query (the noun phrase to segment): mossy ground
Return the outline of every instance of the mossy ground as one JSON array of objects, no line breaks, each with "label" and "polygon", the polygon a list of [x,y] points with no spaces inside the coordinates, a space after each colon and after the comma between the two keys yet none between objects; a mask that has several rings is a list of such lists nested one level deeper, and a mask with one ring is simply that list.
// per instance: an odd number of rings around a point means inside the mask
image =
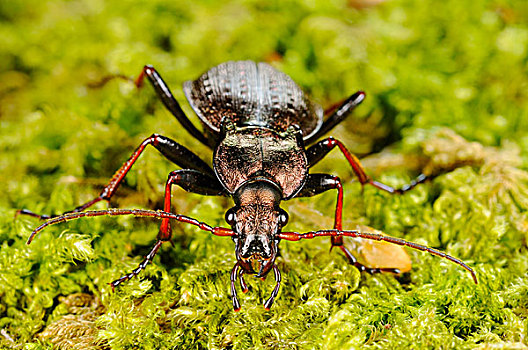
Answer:
[{"label": "mossy ground", "polygon": [[[367,1],[119,1],[12,0],[0,2],[0,344],[1,348],[138,348],[325,349],[362,348],[525,348],[528,344],[528,261],[526,245],[528,234],[528,2],[521,0],[388,1],[372,7],[353,6]],[[163,107],[149,86],[139,91],[129,82],[117,79],[97,88],[90,86],[112,73],[135,77],[147,62],[157,67],[190,117],[180,84],[223,61],[242,59],[268,61],[298,82],[317,101],[326,107],[361,88],[369,95],[357,112],[331,133],[364,158],[367,171],[377,179],[398,187],[423,170],[444,174],[398,198],[367,187],[362,192],[342,156],[335,151],[314,170],[335,173],[345,181],[345,227],[366,224],[388,234],[436,247],[463,259],[478,272],[478,286],[461,267],[421,252],[410,251],[414,268],[403,276],[359,274],[336,249],[330,254],[328,240],[282,244],[278,264],[283,274],[283,285],[273,308],[267,312],[261,307],[275,283],[248,278],[252,291],[241,295],[242,311],[233,313],[229,291],[229,272],[234,262],[233,242],[175,223],[174,248],[167,243],[144,273],[113,293],[107,283],[134,268],[153,243],[159,221],[124,217],[82,220],[48,228],[29,247],[24,243],[38,221],[27,217],[14,218],[15,209],[27,208],[40,213],[60,213],[93,198],[141,140],[155,131],[175,139],[208,160],[212,154],[188,135]],[[160,208],[164,182],[172,166],[152,149],[142,156],[111,204],[123,208]],[[284,207],[292,217],[288,229],[302,231],[331,226],[335,192],[285,203]],[[174,210],[216,225],[224,225],[223,216],[230,203],[228,199],[202,197],[175,190]]]}]

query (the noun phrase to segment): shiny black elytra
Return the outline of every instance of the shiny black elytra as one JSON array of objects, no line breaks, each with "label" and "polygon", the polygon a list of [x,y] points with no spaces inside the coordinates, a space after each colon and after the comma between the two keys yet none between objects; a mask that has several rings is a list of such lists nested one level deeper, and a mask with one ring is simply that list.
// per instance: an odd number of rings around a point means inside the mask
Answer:
[{"label": "shiny black elytra", "polygon": [[[231,288],[234,311],[241,310],[234,283],[238,277],[244,293],[248,290],[243,274],[252,274],[263,278],[273,269],[276,286],[264,304],[266,310],[271,307],[280,287],[281,276],[275,261],[281,239],[293,241],[318,237],[331,237],[331,244],[340,248],[350,262],[360,269],[371,273],[383,271],[399,272],[395,269],[369,268],[361,265],[343,244],[343,237],[355,237],[388,242],[428,252],[455,262],[470,272],[476,284],[477,280],[473,270],[460,260],[434,249],[397,238],[370,233],[342,230],[343,189],[340,179],[334,175],[310,173],[309,169],[326,156],[333,148],[338,147],[349,163],[362,185],[368,184],[393,194],[402,194],[428,178],[422,175],[403,188],[397,189],[370,179],[355,156],[349,152],[341,142],[331,137],[323,139],[308,147],[346,118],[354,108],[363,101],[365,94],[359,91],[325,114],[320,106],[310,101],[292,79],[264,62],[241,61],[224,63],[210,69],[196,80],[184,83],[184,92],[190,104],[204,126],[204,132],[199,131],[186,116],[158,72],[151,66],[145,66],[135,83],[139,87],[147,77],[164,104],[190,134],[214,151],[212,168],[191,151],[167,137],[155,134],[145,139],[131,156],[119,169],[98,197],[60,216],[39,215],[25,209],[18,212],[49,220],[34,230],[28,241],[28,245],[38,232],[48,225],[86,216],[131,215],[162,218],[156,244],[136,269],[111,283],[113,288],[135,276],[153,259],[163,242],[170,241],[172,233],[170,219],[194,225],[217,236],[230,236],[234,241],[237,261],[231,272]],[[183,169],[169,173],[165,191],[164,211],[116,209],[85,211],[88,207],[102,200],[108,201],[115,193],[119,185],[147,145],[151,145],[168,159]],[[288,221],[288,215],[280,206],[281,201],[299,197],[310,197],[332,189],[337,190],[337,202],[333,229],[302,233],[281,231]],[[232,196],[235,205],[226,212],[225,219],[232,228],[213,227],[190,217],[171,213],[171,191],[174,184],[188,191],[203,195]]]}]

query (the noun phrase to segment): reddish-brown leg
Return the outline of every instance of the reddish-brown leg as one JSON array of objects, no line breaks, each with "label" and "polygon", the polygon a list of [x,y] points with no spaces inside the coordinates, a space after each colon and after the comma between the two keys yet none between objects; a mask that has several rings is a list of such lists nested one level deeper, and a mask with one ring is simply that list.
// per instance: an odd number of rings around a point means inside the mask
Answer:
[{"label": "reddish-brown leg", "polygon": [[350,164],[359,181],[363,185],[368,184],[392,194],[403,194],[418,185],[432,178],[422,174],[420,175],[409,184],[397,189],[377,181],[372,180],[366,173],[357,157],[349,151],[340,141],[333,138],[334,137],[329,137],[329,138],[322,140],[310,147],[307,151],[307,155],[310,168],[322,159],[333,149],[337,146]]},{"label": "reddish-brown leg", "polygon": [[[165,188],[164,207],[164,212],[171,212],[172,185],[177,185],[189,192],[205,195],[221,196],[225,194],[223,187],[216,177],[213,177],[196,170],[188,169],[183,169],[171,172],[168,177]],[[166,241],[171,239],[171,231],[169,219],[163,219],[159,230],[158,239]]]},{"label": "reddish-brown leg", "polygon": [[[81,212],[98,202],[104,200],[109,201],[115,193],[121,183],[132,167],[148,145],[152,145],[169,160],[183,168],[194,169],[215,177],[213,170],[207,164],[191,151],[167,137],[158,134],[154,134],[145,139],[129,158],[115,173],[108,184],[97,197],[84,204],[62,214],[73,212]],[[58,215],[42,215],[36,214],[26,209],[17,211],[17,215],[22,214],[44,219],[48,219]]]},{"label": "reddish-brown leg", "polygon": [[[310,197],[332,189],[337,189],[337,200],[335,212],[334,229],[341,231],[342,229],[343,194],[343,188],[339,177],[327,174],[309,174],[308,178],[302,190],[298,193],[296,197]],[[395,273],[399,273],[399,269],[385,268],[370,268],[359,263],[352,253],[345,247],[343,240],[343,236],[331,236],[331,249],[335,246],[340,248],[350,263],[355,266],[361,271],[365,271],[369,273],[378,273],[382,271]]]},{"label": "reddish-brown leg", "polygon": [[[187,191],[204,195],[223,195],[223,190],[222,185],[217,180],[196,170],[186,169],[170,172],[166,185],[164,205],[164,211],[168,213],[171,212],[171,194],[173,185],[178,185]],[[136,269],[114,281],[111,284],[113,288],[139,274],[152,260],[163,243],[167,241],[171,241],[172,232],[170,224],[170,218],[163,218],[158,234],[156,243],[150,252]]]}]

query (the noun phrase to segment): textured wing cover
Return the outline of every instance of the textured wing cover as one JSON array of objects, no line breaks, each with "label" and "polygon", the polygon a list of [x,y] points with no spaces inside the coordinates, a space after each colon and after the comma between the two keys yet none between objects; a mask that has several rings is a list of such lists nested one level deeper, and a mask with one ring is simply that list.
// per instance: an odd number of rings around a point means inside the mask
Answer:
[{"label": "textured wing cover", "polygon": [[225,62],[212,68],[195,81],[188,81],[184,83],[184,91],[189,102],[199,117],[206,126],[216,132],[220,131],[222,119],[227,118],[231,120],[238,126],[249,125],[266,127],[279,131],[285,131],[291,124],[298,124],[303,132],[303,137],[307,138],[319,128],[322,122],[323,114],[322,108],[308,100],[302,91],[290,77],[265,63],[257,63],[250,61]]}]

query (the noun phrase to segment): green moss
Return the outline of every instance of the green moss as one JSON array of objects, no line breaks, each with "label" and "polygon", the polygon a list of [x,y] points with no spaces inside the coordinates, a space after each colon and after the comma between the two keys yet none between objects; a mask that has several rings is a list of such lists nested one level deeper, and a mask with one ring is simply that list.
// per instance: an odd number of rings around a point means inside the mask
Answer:
[{"label": "green moss", "polygon": [[[325,348],[522,348],[528,346],[528,261],[526,245],[528,238],[528,98],[526,85],[528,50],[528,4],[524,1],[388,1],[372,7],[355,8],[360,1],[175,1],[123,2],[14,0],[0,3],[0,277],[0,348],[162,348],[298,349]],[[251,292],[240,295],[242,311],[232,312],[228,275],[235,261],[232,240],[211,236],[185,225],[174,224],[174,248],[167,244],[140,277],[131,280],[113,293],[107,283],[136,267],[154,242],[159,223],[154,220],[120,217],[79,220],[45,229],[29,247],[24,243],[38,221],[27,217],[14,218],[16,209],[27,208],[40,213],[60,213],[93,198],[142,139],[155,131],[175,139],[208,160],[211,152],[187,134],[162,105],[149,86],[139,91],[128,81],[115,79],[98,88],[91,86],[110,74],[137,75],[145,63],[153,64],[163,75],[188,115],[196,121],[182,94],[181,83],[224,61],[241,59],[268,61],[291,76],[317,101],[327,107],[361,88],[369,95],[360,109],[331,133],[363,158],[367,171],[380,181],[399,187],[421,171],[438,177],[402,196],[392,196],[369,187],[361,190],[342,156],[335,150],[313,170],[338,174],[345,183],[345,228],[368,225],[389,234],[441,249],[466,261],[478,273],[479,285],[474,285],[465,270],[449,262],[421,252],[409,251],[414,267],[402,276],[360,274],[336,249],[330,254],[328,240],[282,243],[278,260],[284,283],[270,312],[261,307],[275,283],[247,277]],[[161,208],[165,177],[174,168],[151,149],[142,156],[111,203],[123,208]],[[335,192],[283,203],[291,218],[288,230],[304,231],[332,226]],[[196,217],[212,225],[223,225],[224,212],[231,204],[228,199],[203,197],[176,190],[173,199],[174,211]],[[348,247],[365,248],[360,241],[347,240]]]}]

